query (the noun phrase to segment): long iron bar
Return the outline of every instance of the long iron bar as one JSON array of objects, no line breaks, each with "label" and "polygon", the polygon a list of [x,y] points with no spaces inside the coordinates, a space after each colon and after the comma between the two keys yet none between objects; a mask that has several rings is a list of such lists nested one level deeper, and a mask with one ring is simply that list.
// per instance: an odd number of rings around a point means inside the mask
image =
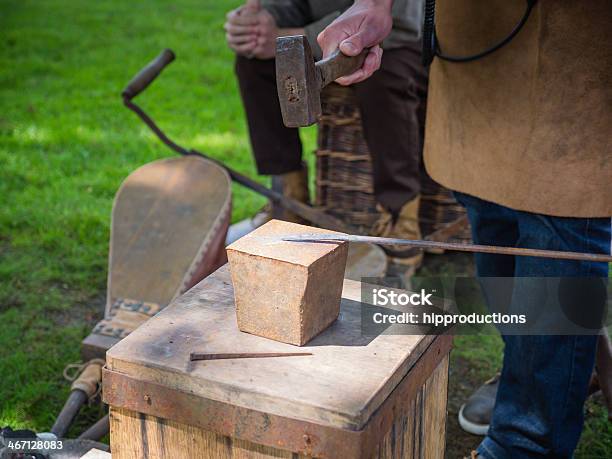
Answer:
[{"label": "long iron bar", "polygon": [[443,242],[424,240],[414,240],[341,234],[302,234],[286,236],[281,239],[285,241],[300,242],[332,242],[336,241],[351,242],[362,242],[383,245],[401,245],[424,249],[437,249],[468,252],[521,256],[596,262],[612,263],[612,255],[548,250],[513,247],[494,246],[463,243]]}]

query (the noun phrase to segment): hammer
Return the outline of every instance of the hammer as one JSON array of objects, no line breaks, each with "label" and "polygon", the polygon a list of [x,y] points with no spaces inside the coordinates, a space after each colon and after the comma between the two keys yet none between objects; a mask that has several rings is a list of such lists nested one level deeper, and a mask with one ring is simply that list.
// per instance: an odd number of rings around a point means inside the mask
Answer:
[{"label": "hammer", "polygon": [[308,126],[316,122],[321,113],[320,93],[322,89],[337,78],[350,74],[361,67],[368,52],[367,48],[356,56],[347,56],[341,53],[339,49],[326,58],[315,63],[309,43],[304,35],[280,37],[276,39],[276,69],[277,87],[282,115],[285,126],[290,127],[297,127]]}]

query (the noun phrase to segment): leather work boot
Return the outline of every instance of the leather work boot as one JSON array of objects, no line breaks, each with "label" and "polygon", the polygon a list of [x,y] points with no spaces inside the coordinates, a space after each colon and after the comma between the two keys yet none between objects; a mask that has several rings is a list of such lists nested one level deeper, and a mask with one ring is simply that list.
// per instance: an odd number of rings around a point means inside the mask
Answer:
[{"label": "leather work boot", "polygon": [[[272,176],[272,190],[305,204],[309,204],[310,200],[309,198],[307,166],[304,162],[300,170]],[[272,202],[268,202],[252,219],[252,223],[255,229],[272,219],[277,219],[295,223],[308,224],[308,222],[297,215],[288,211],[283,207]]]},{"label": "leather work boot", "polygon": [[499,373],[487,381],[472,394],[464,405],[460,409],[458,416],[458,421],[461,428],[465,431],[472,434],[483,436],[487,434],[495,403],[496,396],[499,384]]},{"label": "leather work boot", "polygon": [[[375,223],[370,234],[373,236],[409,239],[421,239],[421,232],[419,227],[418,218],[420,200],[420,196],[418,196],[404,205],[397,216],[395,216],[381,205],[377,204],[377,209],[380,213],[380,217]],[[403,246],[382,246],[389,257],[391,262],[402,266],[405,271],[405,275],[412,275],[421,265],[423,258],[423,254],[422,250]]]}]

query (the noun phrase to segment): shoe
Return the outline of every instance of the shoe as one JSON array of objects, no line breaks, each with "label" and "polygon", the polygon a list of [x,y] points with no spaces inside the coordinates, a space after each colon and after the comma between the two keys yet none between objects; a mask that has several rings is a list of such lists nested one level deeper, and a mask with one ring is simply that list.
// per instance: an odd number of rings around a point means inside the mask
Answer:
[{"label": "shoe", "polygon": [[[304,162],[300,170],[272,176],[272,190],[297,201],[305,204],[309,204],[308,177],[306,164]],[[282,220],[295,223],[308,224],[308,222],[294,213],[290,212],[280,205],[276,204],[272,202],[268,202],[263,208],[258,211],[252,219],[252,225],[256,228],[262,225],[272,219]]]},{"label": "shoe", "polygon": [[487,381],[472,394],[464,405],[460,409],[458,416],[459,425],[465,431],[472,434],[483,436],[487,434],[495,403],[499,382],[499,373]]},{"label": "shoe", "polygon": [[[379,204],[376,206],[380,216],[373,226],[370,235],[375,236],[408,239],[421,239],[421,234],[418,221],[418,217],[420,200],[420,195],[402,206],[398,215],[394,216],[391,212]],[[423,253],[421,249],[413,248],[406,248],[406,246],[382,246],[389,257],[391,262],[412,270],[413,272],[421,266],[423,258]]]}]

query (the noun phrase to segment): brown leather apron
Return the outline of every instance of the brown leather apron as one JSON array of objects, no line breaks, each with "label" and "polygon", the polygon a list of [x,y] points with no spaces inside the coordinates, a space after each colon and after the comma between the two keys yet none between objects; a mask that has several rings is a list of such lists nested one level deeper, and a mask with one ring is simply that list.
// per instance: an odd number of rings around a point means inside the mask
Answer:
[{"label": "brown leather apron", "polygon": [[[436,58],[431,68],[425,147],[425,165],[431,176],[445,186],[515,209],[556,216],[581,217],[612,217],[612,0],[540,0],[524,28],[512,42],[492,55],[471,63],[448,63]],[[525,10],[525,0],[438,0],[437,5],[437,33],[444,53],[452,55],[465,55],[477,53],[504,38],[519,20]]]}]

